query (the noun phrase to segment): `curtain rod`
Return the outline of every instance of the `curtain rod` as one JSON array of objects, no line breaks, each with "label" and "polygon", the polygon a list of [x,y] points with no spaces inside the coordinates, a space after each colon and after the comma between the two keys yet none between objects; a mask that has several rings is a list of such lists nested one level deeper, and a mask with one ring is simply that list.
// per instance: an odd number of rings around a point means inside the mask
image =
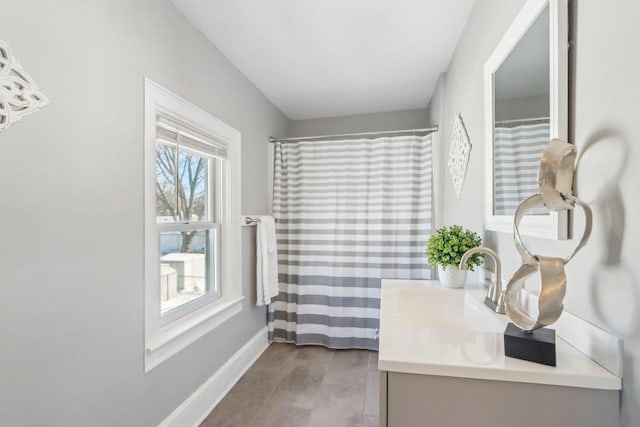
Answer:
[{"label": "curtain rod", "polygon": [[344,134],[326,135],[305,137],[287,138],[279,138],[269,137],[269,143],[282,142],[292,142],[306,140],[314,140],[331,138],[348,137],[369,136],[408,133],[406,134],[419,133],[429,133],[438,131],[438,126],[436,125],[430,128],[400,130],[392,131],[374,132],[356,133]]},{"label": "curtain rod", "polygon": [[527,118],[517,119],[505,120],[495,121],[495,123],[510,123],[527,122],[536,121],[549,120],[549,117],[536,117],[534,118]]}]

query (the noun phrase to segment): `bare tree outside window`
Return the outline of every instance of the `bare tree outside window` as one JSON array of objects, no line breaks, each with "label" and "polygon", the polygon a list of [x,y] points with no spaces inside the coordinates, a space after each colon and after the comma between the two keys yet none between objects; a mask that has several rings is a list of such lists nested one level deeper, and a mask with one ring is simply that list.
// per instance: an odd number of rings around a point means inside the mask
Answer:
[{"label": "bare tree outside window", "polygon": [[[208,159],[186,151],[178,151],[176,147],[157,143],[156,154],[156,212],[158,218],[164,221],[187,222],[207,220],[206,216],[208,172]],[[191,252],[193,240],[198,231],[181,232],[181,252],[186,253]]]}]

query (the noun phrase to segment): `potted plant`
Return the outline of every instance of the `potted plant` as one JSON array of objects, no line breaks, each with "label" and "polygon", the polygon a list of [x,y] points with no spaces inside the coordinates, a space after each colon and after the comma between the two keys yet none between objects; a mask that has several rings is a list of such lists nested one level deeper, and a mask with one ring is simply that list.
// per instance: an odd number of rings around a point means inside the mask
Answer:
[{"label": "potted plant", "polygon": [[[442,286],[452,288],[459,288],[464,286],[468,269],[460,270],[458,267],[464,253],[470,249],[481,245],[481,237],[476,233],[457,225],[440,227],[429,239],[426,254],[429,263],[438,267],[438,276]],[[473,271],[475,266],[479,266],[483,261],[483,255],[478,253],[471,256],[467,263],[468,268]]]}]

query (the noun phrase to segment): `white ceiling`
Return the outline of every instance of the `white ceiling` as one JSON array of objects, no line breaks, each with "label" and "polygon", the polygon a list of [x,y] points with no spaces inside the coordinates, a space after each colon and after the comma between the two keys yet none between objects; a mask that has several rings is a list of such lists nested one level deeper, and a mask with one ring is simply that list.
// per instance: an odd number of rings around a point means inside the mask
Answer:
[{"label": "white ceiling", "polygon": [[277,106],[291,119],[304,119],[422,108],[427,107],[438,77],[447,67],[467,19],[474,0],[171,0],[197,28]]}]

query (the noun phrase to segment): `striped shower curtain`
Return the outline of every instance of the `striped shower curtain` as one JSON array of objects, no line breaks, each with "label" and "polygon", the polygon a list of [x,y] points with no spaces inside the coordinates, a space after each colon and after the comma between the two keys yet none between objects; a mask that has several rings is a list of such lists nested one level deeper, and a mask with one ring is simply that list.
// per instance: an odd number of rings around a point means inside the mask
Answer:
[{"label": "striped shower curtain", "polygon": [[[495,215],[513,215],[519,204],[525,199],[538,191],[537,174],[542,152],[550,139],[549,122],[534,124],[523,124],[512,127],[495,127],[495,136],[494,152],[495,160]],[[538,208],[528,214],[544,214],[549,213],[543,208]]]},{"label": "striped shower curtain", "polygon": [[268,310],[269,339],[290,342],[300,345],[316,344],[334,348],[352,348],[377,349],[376,330],[379,326],[380,306],[380,286],[382,278],[425,279],[430,278],[430,268],[424,256],[425,247],[431,231],[431,194],[432,156],[431,135],[370,139],[283,143],[276,143],[273,214],[277,222],[279,269],[279,294]]}]

